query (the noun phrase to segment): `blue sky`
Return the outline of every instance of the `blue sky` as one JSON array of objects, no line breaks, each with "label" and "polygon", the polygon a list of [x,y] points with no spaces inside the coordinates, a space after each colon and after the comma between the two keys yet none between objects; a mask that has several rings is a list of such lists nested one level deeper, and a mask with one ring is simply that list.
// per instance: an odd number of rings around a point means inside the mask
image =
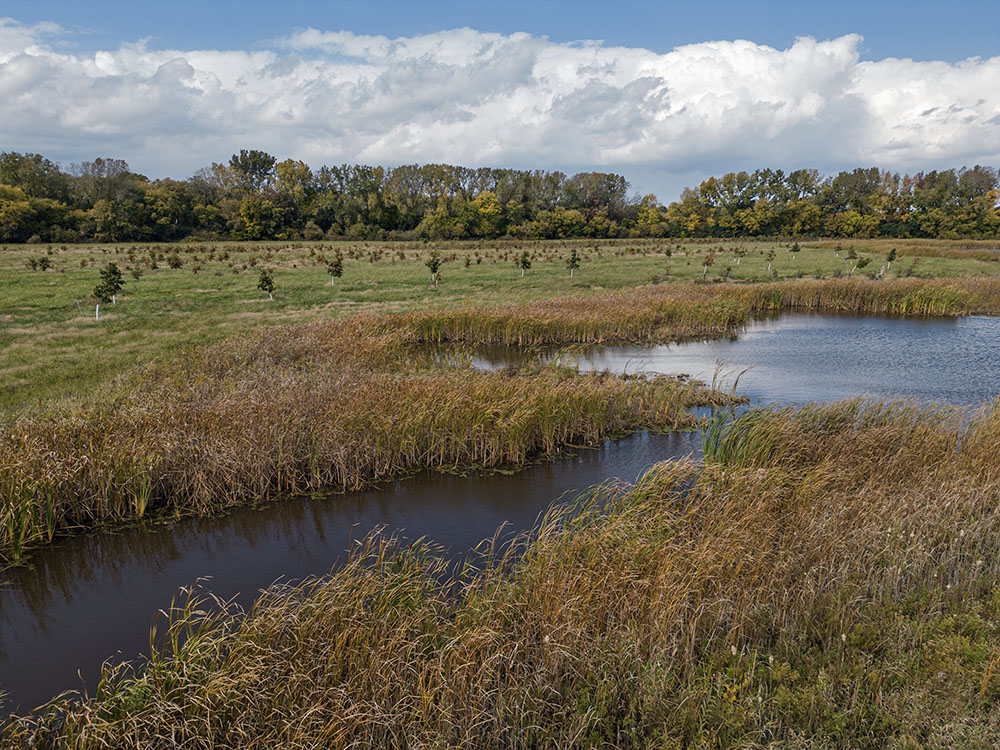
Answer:
[{"label": "blue sky", "polygon": [[236,2],[214,0],[161,2],[3,0],[0,4],[0,150],[38,152],[64,163],[114,155],[150,177],[182,178],[243,148],[260,148],[314,165],[354,162],[388,165],[429,162],[623,173],[638,193],[654,192],[665,202],[708,175],[743,169],[813,167],[828,172],[868,165],[908,172],[968,165],[1000,166],[1000,0],[880,2],[730,2],[525,2]]},{"label": "blue sky", "polygon": [[811,0],[680,0],[657,2],[629,0],[578,0],[574,2],[546,2],[538,0],[405,2],[381,0],[357,2],[190,0],[151,2],[140,0],[4,0],[0,12],[24,22],[52,21],[87,33],[76,40],[84,50],[118,46],[119,42],[150,38],[150,47],[247,49],[305,27],[398,37],[462,27],[508,34],[521,30],[559,42],[598,38],[609,44],[667,52],[680,45],[703,41],[744,39],[780,48],[788,47],[798,35],[829,39],[852,33],[863,35],[862,59],[905,58],[956,61],[975,56],[986,57],[1000,54],[1000,3],[996,0],[882,0],[822,2]]}]

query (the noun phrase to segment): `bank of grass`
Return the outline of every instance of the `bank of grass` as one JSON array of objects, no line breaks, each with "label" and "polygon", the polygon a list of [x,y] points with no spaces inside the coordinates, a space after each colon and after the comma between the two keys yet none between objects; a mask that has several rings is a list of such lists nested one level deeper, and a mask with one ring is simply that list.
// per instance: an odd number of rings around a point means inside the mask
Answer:
[{"label": "bank of grass", "polygon": [[516,306],[466,307],[401,317],[425,340],[483,344],[527,345],[618,342],[663,343],[688,337],[719,335],[737,330],[755,317],[790,311],[836,312],[866,315],[957,316],[975,314],[1000,314],[1000,277],[977,279],[943,280],[896,279],[877,282],[853,279],[809,280],[740,285],[690,284],[649,285],[631,290],[584,297],[559,297]]},{"label": "bank of grass", "polygon": [[[892,248],[901,256],[886,272],[887,278],[978,278],[996,276],[1000,268],[998,242],[850,240],[800,241],[796,253],[791,242],[735,240],[597,240],[412,243],[182,243],[171,245],[29,245],[0,247],[0,275],[5,283],[0,315],[0,408],[20,408],[93,389],[117,373],[170,355],[179,348],[217,342],[231,335],[284,324],[328,319],[364,312],[393,312],[530,302],[552,297],[595,296],[651,284],[709,282],[726,286],[821,277],[828,280],[853,268],[846,256],[852,251],[871,262],[855,274],[878,272]],[[103,307],[101,321],[95,321],[92,295],[101,268],[110,260],[120,264],[126,283],[116,305]],[[431,286],[424,262],[433,250],[445,260],[440,287]],[[260,268],[272,269],[276,290],[274,302],[256,288]],[[338,250],[344,254],[344,275],[332,288],[325,267]],[[532,266],[522,279],[513,262],[525,250],[532,255]],[[574,248],[583,263],[571,279],[565,261]],[[707,254],[714,253],[711,267],[702,266]],[[44,271],[37,265],[44,258],[49,267]]]},{"label": "bank of grass", "polygon": [[147,665],[135,672],[109,671],[95,696],[79,706],[60,699],[43,718],[10,723],[3,738],[8,747],[463,747],[490,748],[567,747],[995,747],[1000,741],[1000,553],[1000,403],[975,414],[908,403],[851,401],[824,406],[755,411],[717,428],[703,467],[685,461],[659,464],[636,484],[601,487],[574,507],[552,509],[533,536],[501,549],[486,546],[472,565],[450,577],[437,550],[421,544],[406,549],[376,538],[363,545],[345,569],[297,587],[272,587],[245,616],[193,598],[178,604]]},{"label": "bank of grass", "polygon": [[[443,325],[435,312],[392,316],[359,316],[330,323],[294,326],[198,348],[120,379],[96,397],[42,410],[9,415],[0,422],[0,562],[15,562],[31,549],[69,531],[92,529],[155,515],[205,514],[290,493],[356,488],[421,469],[497,468],[552,454],[567,444],[589,443],[640,428],[671,429],[696,425],[691,406],[726,404],[733,398],[671,377],[638,378],[546,367],[488,373],[434,363],[422,348]],[[716,334],[731,325],[710,302],[679,313],[674,302],[651,298],[642,301],[644,314],[627,323],[616,319],[614,309],[603,310],[604,325],[568,327],[538,318],[538,305],[512,306],[487,317],[494,326],[475,328],[478,318],[443,317],[453,340],[469,344],[493,340],[491,330],[505,341],[524,341],[529,330],[539,341],[572,343],[625,332],[658,338]],[[567,321],[586,321],[585,310],[563,310]]]},{"label": "bank of grass", "polygon": [[419,347],[429,343],[471,347],[483,344],[564,345],[625,341],[655,343],[731,334],[753,317],[789,309],[836,310],[861,313],[950,315],[1000,311],[1000,279],[931,280],[897,279],[875,283],[861,280],[804,281],[747,285],[651,285],[633,290],[488,307],[465,307],[390,315],[362,315],[326,323],[288,325],[190,350],[124,376],[91,397],[0,416],[0,561],[11,562],[62,533],[128,521],[148,514],[208,513],[279,494],[354,487],[425,467],[499,467],[550,453],[569,442],[590,442],[631,429],[691,426],[690,406],[721,402],[726,397],[668,379],[633,380],[544,368],[514,376],[430,365]]}]

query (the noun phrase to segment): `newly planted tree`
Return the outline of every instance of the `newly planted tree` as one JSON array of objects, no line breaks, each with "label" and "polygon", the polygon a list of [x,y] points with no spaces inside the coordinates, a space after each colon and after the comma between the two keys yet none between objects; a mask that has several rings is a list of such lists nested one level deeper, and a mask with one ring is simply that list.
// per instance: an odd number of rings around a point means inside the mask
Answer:
[{"label": "newly planted tree", "polygon": [[331,277],[331,286],[335,286],[336,279],[342,277],[343,273],[343,253],[338,249],[335,256],[334,260],[328,263],[327,270]]},{"label": "newly planted tree", "polygon": [[99,320],[99,312],[101,303],[107,304],[111,300],[111,296],[107,289],[103,283],[99,283],[94,290],[94,297],[96,298],[97,302],[95,306],[95,320]]},{"label": "newly planted tree", "polygon": [[706,277],[708,268],[714,264],[716,254],[714,250],[708,253],[703,260],[703,281]]},{"label": "newly planted tree", "polygon": [[886,269],[891,268],[891,263],[896,260],[897,256],[896,248],[892,248],[886,256]]},{"label": "newly planted tree", "polygon": [[768,264],[767,269],[770,273],[772,269],[772,264],[775,258],[775,253],[772,247],[767,253],[766,257]]},{"label": "newly planted tree", "polygon": [[531,262],[529,254],[527,251],[523,251],[516,263],[516,267],[520,269],[520,274],[523,278],[525,270],[531,269]]},{"label": "newly planted tree", "polygon": [[573,248],[570,256],[567,262],[567,266],[570,271],[570,277],[572,278],[576,269],[580,267],[580,258],[577,252],[576,248]]},{"label": "newly planted tree", "polygon": [[266,268],[260,269],[260,274],[257,288],[269,294],[269,300],[273,300],[274,281],[270,273]]},{"label": "newly planted tree", "polygon": [[94,296],[97,301],[95,309],[95,319],[99,319],[99,309],[101,303],[107,304],[109,302],[116,304],[116,295],[120,291],[124,284],[121,272],[114,262],[109,262],[106,267],[100,273],[100,280],[94,290]]},{"label": "newly planted tree", "polygon": [[441,258],[440,254],[437,250],[433,250],[425,262],[425,266],[430,270],[431,277],[431,282],[435,288],[438,288],[439,276],[439,270],[443,262]]}]

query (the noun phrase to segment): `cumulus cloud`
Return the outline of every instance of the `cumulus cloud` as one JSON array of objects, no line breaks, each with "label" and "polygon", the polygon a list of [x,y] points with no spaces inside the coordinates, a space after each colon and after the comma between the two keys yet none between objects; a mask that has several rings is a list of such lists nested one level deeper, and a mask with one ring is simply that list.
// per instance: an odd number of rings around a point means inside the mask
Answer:
[{"label": "cumulus cloud", "polygon": [[272,43],[265,51],[153,50],[141,42],[86,55],[65,51],[66,32],[51,24],[28,26],[0,19],[0,146],[70,160],[113,154],[152,175],[184,176],[241,148],[261,148],[316,164],[350,161],[384,164],[440,161],[470,165],[616,170],[631,178],[635,187],[672,198],[682,177],[760,166],[838,168],[871,165],[910,170],[1000,161],[1000,57],[951,63],[890,59],[866,63],[859,59],[860,36],[850,35],[827,41],[801,38],[784,51],[742,40],[681,46],[666,54],[589,42],[560,44],[523,33],[506,35],[459,29],[398,39],[308,29]]}]

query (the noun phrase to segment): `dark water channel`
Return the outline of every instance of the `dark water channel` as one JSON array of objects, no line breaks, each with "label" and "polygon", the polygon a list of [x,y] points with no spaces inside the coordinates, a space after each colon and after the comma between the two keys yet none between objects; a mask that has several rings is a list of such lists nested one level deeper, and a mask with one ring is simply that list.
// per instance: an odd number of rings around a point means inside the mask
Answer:
[{"label": "dark water channel", "polygon": [[[330,571],[353,541],[378,528],[409,540],[425,536],[460,556],[505,525],[512,533],[530,528],[549,505],[612,477],[633,480],[656,461],[699,452],[698,433],[663,434],[640,433],[533,466],[517,474],[463,477],[426,473],[370,491],[312,499],[294,499],[207,519],[190,519],[164,527],[141,527],[114,534],[97,534],[71,539],[36,554],[31,566],[8,571],[0,596],[0,688],[10,694],[3,711],[29,711],[63,690],[81,688],[78,670],[91,688],[105,658],[134,659],[146,650],[150,625],[159,610],[168,607],[175,589],[206,577],[212,593],[248,604],[258,590],[277,580],[293,580]],[[790,314],[775,320],[754,323],[736,338],[659,347],[602,347],[559,356],[586,369],[683,373],[710,382],[721,359],[729,376],[750,368],[739,380],[739,390],[762,403],[828,400],[858,394],[910,396],[959,404],[976,404],[1000,395],[1000,320],[985,318],[903,320]],[[476,357],[475,366],[505,366],[517,361],[517,352],[493,350]]]}]

